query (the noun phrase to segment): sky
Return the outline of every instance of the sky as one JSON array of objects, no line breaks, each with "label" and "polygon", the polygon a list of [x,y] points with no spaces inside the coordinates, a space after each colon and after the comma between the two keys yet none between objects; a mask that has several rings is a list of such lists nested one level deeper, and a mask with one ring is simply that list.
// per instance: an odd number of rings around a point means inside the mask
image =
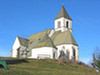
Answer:
[{"label": "sky", "polygon": [[72,29],[73,35],[75,39],[79,46],[79,57],[80,61],[82,61],[86,63],[88,63],[92,57],[92,53],[93,53],[95,48],[98,47],[100,47],[100,0],[0,0],[0,56],[7,57],[11,56],[10,55],[10,52],[12,49],[13,44],[16,37],[17,36],[24,37],[22,38],[27,38],[32,34],[37,33],[44,30],[52,28],[54,28],[54,20],[62,6],[62,2],[66,10],[72,19]]}]

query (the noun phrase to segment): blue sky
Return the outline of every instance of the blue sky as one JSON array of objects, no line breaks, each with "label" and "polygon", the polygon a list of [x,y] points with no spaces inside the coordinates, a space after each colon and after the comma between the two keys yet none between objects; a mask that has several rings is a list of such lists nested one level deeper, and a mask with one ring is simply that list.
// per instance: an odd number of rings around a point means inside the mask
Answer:
[{"label": "blue sky", "polygon": [[[16,36],[20,36],[26,38],[27,38],[32,34],[42,31],[47,29],[54,28],[54,20],[62,6],[62,0],[0,0],[0,56],[10,56],[10,51],[12,50],[12,46],[16,37]],[[79,45],[79,56],[80,60],[86,63],[88,63],[88,62],[92,56],[92,54],[95,48],[98,47],[99,47],[100,43],[100,0],[63,0],[63,3],[65,8],[69,14],[73,21],[72,23],[73,35],[75,39]]]}]

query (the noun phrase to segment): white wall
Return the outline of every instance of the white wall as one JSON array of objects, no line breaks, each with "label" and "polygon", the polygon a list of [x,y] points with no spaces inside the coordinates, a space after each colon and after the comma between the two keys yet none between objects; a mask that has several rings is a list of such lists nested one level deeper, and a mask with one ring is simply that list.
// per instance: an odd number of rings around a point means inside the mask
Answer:
[{"label": "white wall", "polygon": [[47,54],[45,55],[50,55],[51,60],[53,58],[53,54],[54,50],[52,47],[40,47],[42,48],[38,48],[32,49],[32,58],[38,58],[36,57],[40,54],[45,54],[43,55]]},{"label": "white wall", "polygon": [[[73,55],[73,48],[75,48],[76,54],[76,60],[78,61],[79,60],[78,56],[79,58],[78,48],[79,47],[72,44],[63,44],[63,45],[59,45],[57,46],[58,50],[58,58],[60,54],[60,50],[63,50],[65,53],[66,55],[66,51],[67,49],[70,53],[70,57],[68,58],[72,59]],[[63,47],[64,45],[65,49],[63,49]]]},{"label": "white wall", "polygon": [[[63,17],[55,20],[55,25],[54,23],[55,27],[55,31],[57,31],[61,30],[62,32],[68,30],[68,28],[64,27],[66,26],[66,21],[68,21],[69,29],[71,32],[72,32],[72,21]],[[58,24],[59,20],[61,23],[61,28],[58,28]]]},{"label": "white wall", "polygon": [[12,56],[13,57],[17,57],[17,49],[21,46],[19,40],[17,36],[13,45]]}]

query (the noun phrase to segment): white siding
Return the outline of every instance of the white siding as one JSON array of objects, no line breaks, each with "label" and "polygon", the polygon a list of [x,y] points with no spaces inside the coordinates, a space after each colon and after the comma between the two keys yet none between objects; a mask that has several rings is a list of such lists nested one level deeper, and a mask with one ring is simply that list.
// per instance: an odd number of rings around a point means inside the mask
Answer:
[{"label": "white siding", "polygon": [[53,57],[53,48],[51,47],[40,47],[42,48],[38,48],[32,49],[32,58],[37,58],[39,54],[43,55],[42,54],[46,55],[50,55],[51,60]]},{"label": "white siding", "polygon": [[[73,48],[75,48],[76,54],[76,60],[78,61],[79,60],[78,56],[79,56],[78,50],[78,46],[76,46],[72,44],[62,44],[64,45],[59,45],[57,46],[58,50],[58,58],[60,54],[60,50],[63,50],[66,54],[66,50],[68,50],[70,53],[70,57],[68,58],[72,59],[73,55]],[[65,49],[61,49],[64,47],[65,47]]]},{"label": "white siding", "polygon": [[21,46],[19,41],[18,38],[17,36],[13,45],[12,56],[13,57],[17,57],[17,49]]},{"label": "white siding", "polygon": [[[55,31],[57,31],[61,30],[63,33],[63,31],[67,31],[68,29],[68,28],[64,27],[66,26],[66,21],[68,21],[69,28],[70,31],[72,32],[71,28],[72,30],[72,21],[63,17],[62,18],[56,19],[55,22]],[[58,22],[61,22],[61,27],[59,29],[58,26]]]}]

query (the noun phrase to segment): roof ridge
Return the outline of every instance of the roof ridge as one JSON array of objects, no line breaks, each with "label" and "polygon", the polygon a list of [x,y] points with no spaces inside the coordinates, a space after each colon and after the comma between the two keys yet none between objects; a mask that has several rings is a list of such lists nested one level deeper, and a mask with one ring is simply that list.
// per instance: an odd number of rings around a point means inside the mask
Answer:
[{"label": "roof ridge", "polygon": [[29,41],[30,40],[17,36],[18,39],[20,44],[24,46],[27,46]]},{"label": "roof ridge", "polygon": [[28,39],[20,37],[21,36],[16,36],[19,38],[23,39],[28,40]]},{"label": "roof ridge", "polygon": [[[43,30],[45,31],[38,32],[30,35],[30,36],[43,32],[47,31],[48,30]],[[51,29],[47,29],[49,30],[53,29],[52,27]]]}]

